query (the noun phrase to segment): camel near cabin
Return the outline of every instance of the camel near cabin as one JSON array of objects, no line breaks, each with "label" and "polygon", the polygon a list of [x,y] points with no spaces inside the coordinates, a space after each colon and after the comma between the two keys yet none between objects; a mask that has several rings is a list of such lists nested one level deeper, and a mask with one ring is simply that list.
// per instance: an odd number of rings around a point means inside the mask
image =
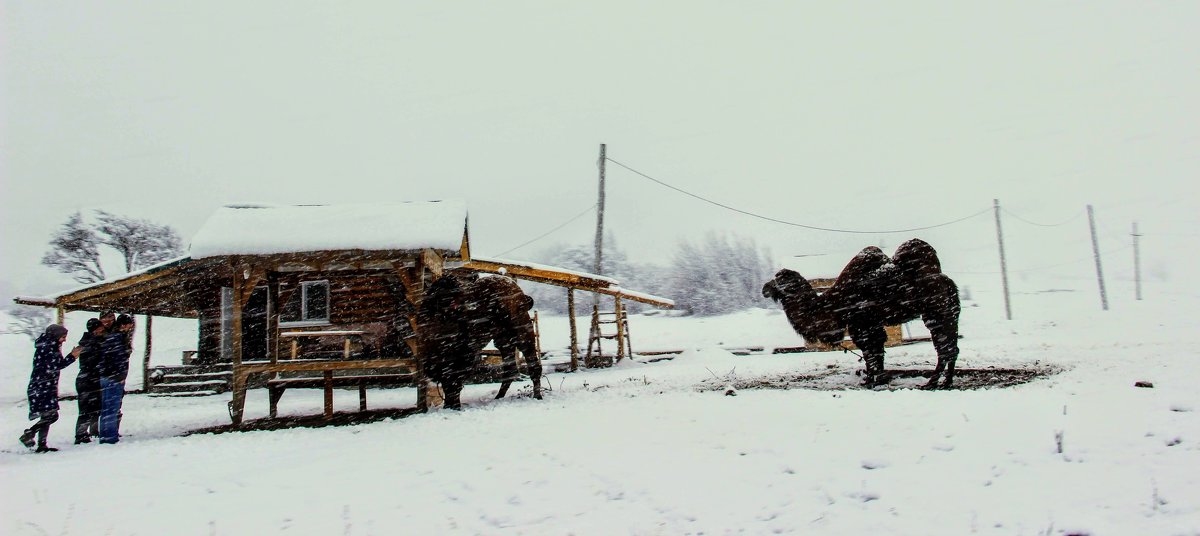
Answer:
[{"label": "camel near cabin", "polygon": [[481,352],[490,340],[494,342],[502,357],[502,384],[496,399],[504,397],[511,383],[519,377],[516,354],[519,350],[525,359],[527,371],[533,384],[535,398],[542,399],[541,379],[542,367],[536,347],[535,330],[529,314],[534,302],[516,283],[502,276],[485,275],[463,270],[448,271],[428,288],[417,312],[418,365],[426,376],[442,385],[445,408],[461,409],[460,395],[466,381],[482,363]]}]

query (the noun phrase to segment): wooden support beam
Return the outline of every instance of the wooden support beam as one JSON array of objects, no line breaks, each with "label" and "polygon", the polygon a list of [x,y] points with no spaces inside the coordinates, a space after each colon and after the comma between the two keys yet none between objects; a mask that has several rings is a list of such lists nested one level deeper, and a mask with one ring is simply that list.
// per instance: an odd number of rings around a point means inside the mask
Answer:
[{"label": "wooden support beam", "polygon": [[333,417],[333,371],[331,370],[326,370],[323,372],[324,382],[324,419],[330,419]]},{"label": "wooden support beam", "polygon": [[425,266],[433,275],[435,281],[443,275],[444,263],[443,257],[432,249],[423,249],[421,256],[421,264]]},{"label": "wooden support beam", "polygon": [[273,364],[278,362],[280,347],[279,327],[280,319],[280,311],[283,305],[280,301],[280,284],[278,272],[272,271],[267,274],[267,286],[268,296],[267,300],[268,312],[267,328],[268,348],[269,359]]},{"label": "wooden support beam", "polygon": [[149,375],[152,347],[152,316],[148,314],[145,317],[145,338],[143,362],[142,366],[143,374],[143,390],[146,394],[151,392],[151,385]]},{"label": "wooden support beam", "polygon": [[241,262],[235,257],[231,259],[233,268],[230,281],[232,291],[231,318],[232,366],[234,379],[232,400],[229,405],[230,415],[234,425],[240,425],[243,416],[247,381],[250,372],[243,368],[243,311],[257,282],[266,276],[266,270]]},{"label": "wooden support beam", "polygon": [[571,359],[570,370],[573,372],[578,370],[579,364],[579,356],[578,339],[576,323],[575,298],[574,300],[575,289],[569,286],[567,289],[568,313],[570,336],[570,351]]},{"label": "wooden support beam", "polygon": [[[416,313],[422,302],[424,289],[423,282],[424,263],[420,258],[415,266],[409,267],[399,262],[394,262],[393,266],[404,288],[406,299],[412,307],[411,312],[407,315],[410,326],[414,334],[419,334],[420,327],[417,321]],[[418,342],[419,336],[409,339],[405,339],[418,365],[415,371],[417,390],[417,408],[422,411],[426,411],[431,407],[436,407],[442,403],[442,399],[436,387],[426,376],[420,366],[422,351]],[[439,396],[432,396],[435,392]]]},{"label": "wooden support beam", "polygon": [[614,313],[616,324],[616,339],[617,347],[616,362],[620,362],[625,356],[625,327],[623,306],[621,298],[618,296],[614,298]]}]

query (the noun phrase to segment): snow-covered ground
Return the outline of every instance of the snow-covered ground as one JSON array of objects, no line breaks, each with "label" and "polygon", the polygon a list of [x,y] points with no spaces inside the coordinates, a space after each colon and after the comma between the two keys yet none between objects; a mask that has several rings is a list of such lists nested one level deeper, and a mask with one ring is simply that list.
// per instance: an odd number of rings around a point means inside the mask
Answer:
[{"label": "snow-covered ground", "polygon": [[[70,445],[75,403],[67,401],[50,440],[63,451],[39,456],[19,447],[15,438],[27,423],[24,393],[32,347],[23,336],[0,335],[0,436],[9,438],[0,449],[0,532],[10,534],[708,534],[788,532],[838,534],[1200,534],[1200,360],[1196,319],[1200,306],[1194,287],[1184,283],[1147,285],[1145,301],[1135,302],[1128,284],[1110,284],[1112,310],[1101,312],[1093,281],[1051,282],[1014,296],[1014,321],[1005,321],[999,295],[976,289],[963,314],[960,367],[1053,368],[1062,371],[1016,387],[938,392],[906,389],[871,391],[854,388],[856,357],[845,352],[736,356],[721,347],[799,345],[779,310],[754,310],[716,318],[692,318],[661,314],[630,319],[636,349],[685,348],[675,360],[652,363],[626,362],[609,370],[549,374],[546,400],[531,400],[525,389],[502,401],[490,400],[495,385],[472,386],[463,412],[439,411],[364,425],[181,437],[186,430],[228,423],[227,395],[192,399],[128,396],[120,445]],[[731,381],[830,371],[842,390],[739,390],[735,397],[703,387]],[[155,363],[172,363],[196,336],[190,323],[155,319]],[[933,349],[928,342],[889,350],[888,366],[930,366]],[[321,393],[302,389],[283,396],[281,413],[319,414]],[[416,398],[410,388],[369,392],[372,407],[405,407]],[[566,318],[542,317],[544,348],[566,347]],[[265,393],[252,391],[247,404],[248,419],[266,416]],[[348,390],[335,395],[338,410],[355,411],[357,394]],[[72,392],[74,366],[63,373],[62,392]],[[73,336],[85,318],[70,317]],[[1154,388],[1135,388],[1135,381],[1152,381]],[[131,386],[141,383],[136,365]]]}]

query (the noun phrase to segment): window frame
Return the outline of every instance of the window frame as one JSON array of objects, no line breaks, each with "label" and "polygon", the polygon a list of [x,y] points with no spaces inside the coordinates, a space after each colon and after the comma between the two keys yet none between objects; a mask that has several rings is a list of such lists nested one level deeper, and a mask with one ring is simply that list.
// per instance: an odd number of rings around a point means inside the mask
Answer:
[{"label": "window frame", "polygon": [[[290,321],[285,321],[281,318],[279,324],[282,327],[296,327],[323,326],[331,324],[331,296],[329,280],[323,278],[322,280],[306,281],[301,282],[299,288],[295,290],[293,296],[297,296],[297,291],[300,301],[300,320]],[[310,286],[321,285],[322,283],[325,287],[325,303],[326,317],[322,319],[312,319],[308,317],[308,289]],[[281,304],[280,309],[281,313],[286,304]]]}]

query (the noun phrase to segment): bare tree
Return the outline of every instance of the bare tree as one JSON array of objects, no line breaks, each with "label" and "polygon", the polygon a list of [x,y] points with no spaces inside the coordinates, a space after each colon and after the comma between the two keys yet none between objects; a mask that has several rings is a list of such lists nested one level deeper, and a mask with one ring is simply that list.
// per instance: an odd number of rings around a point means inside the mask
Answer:
[{"label": "bare tree", "polygon": [[179,256],[182,252],[181,239],[175,230],[168,225],[159,224],[146,220],[117,215],[101,210],[96,210],[97,222],[95,229],[101,243],[114,249],[123,256],[126,272],[149,266]]},{"label": "bare tree", "polygon": [[101,264],[98,246],[100,242],[90,226],[84,222],[81,213],[75,212],[60,228],[50,240],[51,249],[44,255],[41,261],[43,265],[52,267],[63,273],[69,274],[79,283],[91,283],[105,280],[105,273]]},{"label": "bare tree", "polygon": [[709,233],[701,242],[681,241],[674,255],[669,274],[668,295],[675,300],[677,308],[699,315],[714,315],[767,305],[761,294],[761,286],[771,275],[769,251],[759,247],[752,238],[726,234]]},{"label": "bare tree", "polygon": [[86,223],[79,212],[73,213],[51,239],[50,248],[43,257],[42,263],[70,275],[80,283],[92,283],[104,280],[106,276],[101,262],[100,245],[109,246],[123,257],[126,272],[146,267],[181,255],[183,251],[179,235],[172,227],[147,220],[128,217],[97,210],[95,224]]},{"label": "bare tree", "polygon": [[11,305],[5,311],[11,318],[7,328],[3,333],[23,334],[35,341],[45,330],[51,322],[51,312],[46,308],[24,305]]}]

